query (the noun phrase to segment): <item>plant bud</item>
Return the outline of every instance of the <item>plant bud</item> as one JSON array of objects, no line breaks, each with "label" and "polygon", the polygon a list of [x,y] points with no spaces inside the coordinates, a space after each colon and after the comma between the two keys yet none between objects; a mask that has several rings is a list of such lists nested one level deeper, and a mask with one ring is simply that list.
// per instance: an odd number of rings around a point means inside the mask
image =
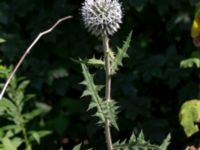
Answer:
[{"label": "plant bud", "polygon": [[82,18],[85,26],[88,30],[88,31],[97,36],[106,35],[113,35],[120,27],[121,22],[122,24],[122,12],[121,5],[118,0],[85,0],[85,1],[82,6],[81,11]]}]

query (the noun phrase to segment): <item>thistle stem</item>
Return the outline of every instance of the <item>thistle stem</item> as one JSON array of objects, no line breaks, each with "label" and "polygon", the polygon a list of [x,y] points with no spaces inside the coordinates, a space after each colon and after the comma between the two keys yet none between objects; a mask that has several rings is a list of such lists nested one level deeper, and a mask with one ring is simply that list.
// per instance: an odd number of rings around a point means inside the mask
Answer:
[{"label": "thistle stem", "polygon": [[[106,101],[110,101],[111,99],[111,60],[109,56],[109,39],[107,35],[105,33],[102,38],[103,42],[104,55],[105,67],[106,84],[105,91],[105,97]],[[105,122],[105,133],[106,141],[108,149],[109,150],[113,150],[112,140],[110,128],[110,124],[109,119],[106,119]]]},{"label": "thistle stem", "polygon": [[30,143],[29,138],[28,140],[27,132],[25,126],[22,126],[22,133],[24,137],[26,148],[26,150],[31,150],[32,149]]}]

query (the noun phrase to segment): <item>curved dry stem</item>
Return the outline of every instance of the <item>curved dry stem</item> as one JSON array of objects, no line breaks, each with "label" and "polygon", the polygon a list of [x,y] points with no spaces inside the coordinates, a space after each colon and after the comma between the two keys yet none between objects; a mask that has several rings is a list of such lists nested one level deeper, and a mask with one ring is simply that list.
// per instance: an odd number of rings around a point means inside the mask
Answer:
[{"label": "curved dry stem", "polygon": [[3,96],[5,92],[5,91],[11,80],[17,71],[20,66],[24,60],[26,56],[27,56],[30,51],[42,36],[46,34],[51,32],[54,28],[62,22],[68,19],[72,18],[72,16],[67,16],[65,17],[64,17],[60,19],[50,28],[40,33],[39,34],[31,44],[26,50],[22,56],[12,72],[8,78],[5,84],[4,85],[2,90],[0,94],[0,99],[1,101]]}]

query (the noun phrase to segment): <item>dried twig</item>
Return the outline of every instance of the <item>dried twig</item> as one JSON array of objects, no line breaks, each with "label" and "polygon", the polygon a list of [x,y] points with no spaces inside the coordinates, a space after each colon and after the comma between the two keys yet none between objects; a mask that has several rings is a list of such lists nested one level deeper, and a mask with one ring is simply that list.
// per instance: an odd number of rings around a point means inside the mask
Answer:
[{"label": "dried twig", "polygon": [[60,19],[50,28],[49,29],[42,32],[38,34],[38,35],[28,48],[26,50],[22,56],[12,72],[4,85],[2,90],[0,94],[0,100],[2,100],[2,98],[8,85],[18,69],[27,55],[33,47],[38,41],[42,36],[50,32],[58,25],[62,22],[68,19],[72,18],[72,16],[68,16],[64,17]]}]

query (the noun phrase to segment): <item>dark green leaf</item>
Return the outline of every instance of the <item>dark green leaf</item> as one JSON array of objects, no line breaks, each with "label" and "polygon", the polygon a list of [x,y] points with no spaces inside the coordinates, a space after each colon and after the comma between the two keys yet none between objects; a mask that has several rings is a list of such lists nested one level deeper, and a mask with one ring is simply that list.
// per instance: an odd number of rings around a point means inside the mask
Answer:
[{"label": "dark green leaf", "polygon": [[128,56],[127,51],[129,47],[131,40],[132,36],[132,32],[130,32],[127,38],[122,47],[123,48],[118,48],[118,51],[113,61],[112,66],[112,72],[113,74],[117,72],[116,71],[120,70],[119,69],[119,68],[117,67],[122,66],[122,62],[123,58],[129,57]]}]

